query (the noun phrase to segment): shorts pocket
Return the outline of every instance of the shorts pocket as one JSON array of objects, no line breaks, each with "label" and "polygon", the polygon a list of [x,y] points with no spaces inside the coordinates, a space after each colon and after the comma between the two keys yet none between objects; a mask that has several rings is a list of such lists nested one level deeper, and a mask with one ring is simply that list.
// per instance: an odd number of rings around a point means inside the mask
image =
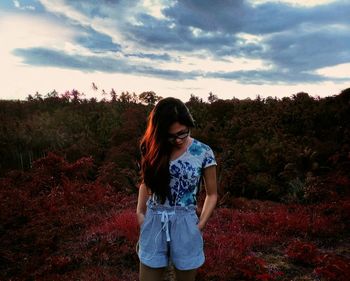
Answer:
[{"label": "shorts pocket", "polygon": [[199,230],[198,226],[199,220],[198,216],[194,213],[192,214],[191,215],[192,219],[193,217],[194,223],[195,221],[196,228],[201,235],[202,237],[203,234],[201,230]]},{"label": "shorts pocket", "polygon": [[185,221],[186,223],[182,226],[186,228],[184,228],[181,236],[180,237],[180,245],[181,245],[184,256],[196,256],[203,252],[203,241],[202,234],[197,225],[199,220],[197,216],[195,214],[191,215],[185,217]]},{"label": "shorts pocket", "polygon": [[148,223],[150,215],[149,215],[147,211],[146,212],[144,216],[144,220],[141,225],[140,228],[140,233],[142,233],[146,224]]},{"label": "shorts pocket", "polygon": [[152,216],[148,215],[145,215],[144,221],[140,227],[140,237],[139,242],[140,240],[140,246],[142,250],[148,252],[152,247],[154,243],[153,244],[152,239],[154,239],[153,235],[152,222]]}]

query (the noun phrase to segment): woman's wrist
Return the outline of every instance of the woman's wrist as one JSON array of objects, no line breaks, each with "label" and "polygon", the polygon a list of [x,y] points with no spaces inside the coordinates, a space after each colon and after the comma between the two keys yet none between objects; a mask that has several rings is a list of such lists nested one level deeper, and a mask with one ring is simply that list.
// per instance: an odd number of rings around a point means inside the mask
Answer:
[{"label": "woman's wrist", "polygon": [[200,221],[197,225],[197,226],[199,229],[199,230],[203,232],[205,225],[205,223],[203,223]]},{"label": "woman's wrist", "polygon": [[141,226],[144,220],[145,215],[142,213],[138,213],[136,214],[137,216],[138,225]]}]

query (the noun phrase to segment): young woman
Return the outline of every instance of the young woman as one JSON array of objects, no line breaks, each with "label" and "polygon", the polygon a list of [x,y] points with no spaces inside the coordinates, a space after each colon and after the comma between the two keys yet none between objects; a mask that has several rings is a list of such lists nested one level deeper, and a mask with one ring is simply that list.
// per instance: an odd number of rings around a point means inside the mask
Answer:
[{"label": "young woman", "polygon": [[[140,281],[153,281],[162,280],[162,276],[170,261],[174,266],[177,281],[189,281],[195,280],[196,270],[204,263],[203,238],[203,230],[217,203],[216,161],[212,150],[209,146],[190,136],[190,129],[194,127],[194,121],[188,109],[181,100],[170,97],[160,100],[150,114],[148,120],[148,124],[144,135],[140,143],[142,157],[141,162],[141,177],[142,181],[140,186],[136,213],[140,227],[140,235],[138,243],[138,256],[140,260]],[[199,219],[196,213],[196,198],[202,177],[204,178],[206,193],[204,204]]]}]

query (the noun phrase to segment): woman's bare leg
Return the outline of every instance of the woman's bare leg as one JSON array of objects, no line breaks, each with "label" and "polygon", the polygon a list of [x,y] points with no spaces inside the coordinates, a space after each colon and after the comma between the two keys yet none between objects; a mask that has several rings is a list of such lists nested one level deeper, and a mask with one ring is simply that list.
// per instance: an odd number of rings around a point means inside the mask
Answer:
[{"label": "woman's bare leg", "polygon": [[165,271],[166,267],[160,268],[152,268],[147,266],[140,262],[139,273],[139,280],[142,281],[161,281]]},{"label": "woman's bare leg", "polygon": [[195,281],[195,277],[197,272],[197,269],[187,270],[179,270],[174,267],[175,271],[176,279],[178,281]]}]

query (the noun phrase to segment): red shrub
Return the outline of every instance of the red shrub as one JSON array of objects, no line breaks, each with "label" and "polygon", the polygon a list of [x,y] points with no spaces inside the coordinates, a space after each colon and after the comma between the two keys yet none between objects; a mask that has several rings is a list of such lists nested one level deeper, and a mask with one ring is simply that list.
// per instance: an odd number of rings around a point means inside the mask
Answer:
[{"label": "red shrub", "polygon": [[318,257],[318,265],[316,269],[315,267],[314,273],[325,280],[330,281],[345,281],[349,280],[350,272],[350,261],[348,258],[336,256],[336,255],[325,254]]},{"label": "red shrub", "polygon": [[64,172],[66,176],[73,180],[87,180],[90,172],[94,169],[94,162],[92,157],[91,156],[89,157],[83,157],[79,159],[75,162],[70,164],[66,163],[66,164],[63,168],[63,172]]},{"label": "red shrub", "polygon": [[30,182],[31,183],[27,183],[28,187],[31,191],[31,195],[35,196],[42,193],[44,194],[48,193],[51,189],[68,181],[74,181],[85,182],[88,178],[90,172],[92,172],[94,165],[92,157],[84,157],[80,159],[73,163],[69,163],[62,157],[53,153],[49,152],[47,156],[39,159],[33,162],[33,168],[29,172],[32,178]]},{"label": "red shrub", "polygon": [[316,263],[319,252],[317,248],[314,244],[297,240],[295,240],[290,243],[285,251],[286,255],[294,261],[294,262],[306,265],[312,265]]},{"label": "red shrub", "polygon": [[96,227],[94,227],[88,231],[88,236],[95,235],[105,235],[109,237],[109,239],[113,240],[120,237],[124,237],[125,238],[132,243],[136,243],[138,239],[138,233],[139,233],[137,220],[135,210],[133,209],[128,209],[114,215],[102,224]]},{"label": "red shrub", "polygon": [[268,269],[264,260],[260,258],[251,255],[244,257],[243,260],[239,261],[236,266],[238,273],[239,278],[244,278],[244,280],[259,280],[263,281],[274,280],[277,275],[280,275],[280,273],[276,274],[269,274]]},{"label": "red shrub", "polygon": [[[137,196],[115,191],[113,187],[100,181],[86,182],[92,162],[86,158],[71,165],[56,155],[51,155],[35,163],[34,168],[28,173],[12,173],[10,178],[0,180],[0,217],[4,230],[2,234],[1,263],[4,269],[1,273],[0,279],[22,280],[26,279],[62,281],[75,280],[137,280],[138,260],[135,249],[139,233],[135,212]],[[317,238],[322,245],[331,239],[336,240],[347,233],[350,210],[350,200],[346,198],[333,202],[326,202],[316,205],[282,204],[266,201],[240,199],[231,201],[235,203],[233,208],[216,208],[204,231],[204,245],[206,262],[198,271],[198,280],[206,281],[255,280],[272,280],[281,274],[278,270],[280,265],[268,265],[260,258],[254,255],[254,251],[274,255],[279,246],[289,239],[294,238],[309,240]],[[333,256],[321,256],[311,243],[301,243],[290,244],[286,253],[293,261],[299,261],[299,265],[312,265],[317,266],[314,272],[317,276],[326,280],[346,280],[344,276],[349,276],[346,259]],[[109,167],[108,172],[113,173],[113,169]]]},{"label": "red shrub", "polygon": [[[252,212],[247,215],[239,211],[221,208],[216,210],[212,217],[208,223],[204,234],[206,261],[203,267],[199,269],[198,276],[199,280],[232,280],[243,276],[244,280],[273,280],[274,275],[268,273],[267,269],[262,268],[262,260],[254,257],[250,257],[251,250],[257,248],[263,248],[272,245],[278,239],[273,233],[267,234],[264,229],[261,229],[263,226],[261,217],[257,213]],[[248,224],[244,219],[248,217]],[[249,231],[245,230],[247,224]],[[257,268],[261,268],[260,272]]]},{"label": "red shrub", "polygon": [[50,256],[46,261],[53,270],[60,272],[64,271],[64,270],[72,261],[71,257],[67,256]]}]

